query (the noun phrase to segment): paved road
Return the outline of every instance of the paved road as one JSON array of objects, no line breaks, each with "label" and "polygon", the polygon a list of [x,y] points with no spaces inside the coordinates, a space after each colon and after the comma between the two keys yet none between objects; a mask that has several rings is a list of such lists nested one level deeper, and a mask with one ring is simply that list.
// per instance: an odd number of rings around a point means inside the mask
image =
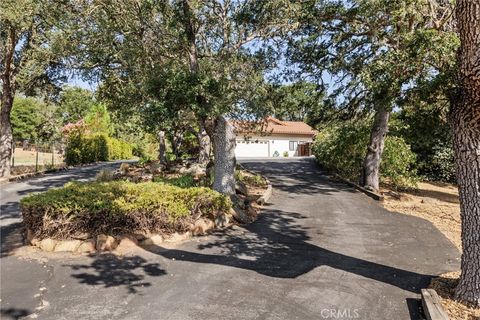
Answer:
[{"label": "paved road", "polygon": [[[27,260],[5,255],[1,257],[2,301],[2,316],[18,318],[32,314],[39,319],[402,319],[418,319],[418,292],[434,275],[457,269],[459,254],[450,242],[427,221],[409,216],[388,212],[372,200],[341,183],[332,181],[309,159],[282,159],[268,162],[252,160],[244,161],[245,166],[268,175],[274,186],[273,197],[258,221],[250,225],[202,237],[169,248],[157,247],[121,259],[108,254],[77,257],[50,254],[39,260]],[[70,172],[74,176],[52,176],[16,185],[9,185],[2,196],[2,221],[16,221],[18,214],[16,204],[20,196],[32,191],[63,183],[66,179],[91,177],[99,167]]]}]

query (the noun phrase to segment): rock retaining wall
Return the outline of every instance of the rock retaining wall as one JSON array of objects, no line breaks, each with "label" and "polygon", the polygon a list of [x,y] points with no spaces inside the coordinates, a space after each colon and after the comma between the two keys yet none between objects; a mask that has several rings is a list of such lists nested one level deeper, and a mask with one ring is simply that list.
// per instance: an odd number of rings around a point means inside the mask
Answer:
[{"label": "rock retaining wall", "polygon": [[107,251],[122,254],[128,253],[134,251],[140,247],[145,246],[160,245],[165,242],[168,243],[175,243],[184,241],[194,236],[198,236],[206,234],[214,229],[219,229],[226,228],[232,225],[232,216],[226,214],[219,218],[217,217],[216,221],[202,217],[197,220],[191,226],[189,231],[181,233],[177,232],[168,235],[156,234],[148,236],[129,235],[115,236],[102,234],[92,237],[86,236],[86,239],[82,240],[77,239],[71,240],[59,240],[48,238],[40,240],[31,237],[33,233],[28,229],[26,233],[26,239],[27,243],[40,249],[46,252],[70,252],[78,254],[101,252]]}]

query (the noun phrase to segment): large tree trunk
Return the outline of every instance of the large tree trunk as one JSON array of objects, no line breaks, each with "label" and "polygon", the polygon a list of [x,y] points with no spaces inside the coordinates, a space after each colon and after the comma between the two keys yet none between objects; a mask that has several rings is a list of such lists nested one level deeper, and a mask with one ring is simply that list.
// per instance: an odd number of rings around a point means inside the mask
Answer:
[{"label": "large tree trunk", "polygon": [[202,166],[206,166],[209,162],[210,158],[211,146],[211,140],[209,135],[208,135],[204,120],[201,120],[198,122],[199,126],[199,130],[197,134],[198,141],[199,143],[199,156],[198,161]]},{"label": "large tree trunk", "polygon": [[158,133],[159,150],[158,153],[158,159],[161,164],[165,164],[167,163],[166,154],[166,148],[165,131],[161,130]]},{"label": "large tree trunk", "polygon": [[10,177],[11,166],[12,146],[13,142],[12,129],[10,118],[10,114],[13,103],[13,97],[4,91],[2,98],[0,116],[0,177]]},{"label": "large tree trunk", "polygon": [[183,135],[184,135],[183,131],[179,130],[175,130],[172,136],[172,150],[177,160],[178,159],[179,159],[181,155],[180,152],[182,146],[183,140]]},{"label": "large tree trunk", "polygon": [[462,229],[462,243],[461,278],[456,290],[456,298],[476,306],[480,306],[480,48],[480,0],[458,0],[456,11],[461,47],[458,53],[458,90],[456,95],[452,97],[451,121],[460,200]]},{"label": "large tree trunk", "polygon": [[230,124],[224,116],[220,116],[215,121],[214,144],[214,156],[215,160],[214,171],[214,180],[213,189],[221,193],[228,195],[233,195],[235,192],[235,168],[236,164],[235,155],[235,134],[233,126]]},{"label": "large tree trunk", "polygon": [[11,172],[11,165],[12,147],[13,141],[11,121],[10,116],[15,93],[15,87],[13,77],[13,72],[12,68],[14,51],[16,42],[17,40],[14,28],[10,28],[8,34],[7,44],[5,48],[5,54],[2,60],[4,64],[4,69],[1,76],[2,86],[0,112],[0,177],[9,177]]},{"label": "large tree trunk", "polygon": [[380,165],[386,136],[388,131],[388,123],[390,115],[389,111],[382,107],[381,107],[376,110],[374,122],[372,128],[366,156],[364,160],[361,181],[362,185],[367,188],[376,191],[379,189]]},{"label": "large tree trunk", "polygon": [[183,5],[184,25],[186,32],[187,39],[189,48],[188,53],[190,72],[193,74],[197,74],[199,70],[198,60],[197,55],[196,40],[196,36],[194,16],[189,0],[183,0]]}]

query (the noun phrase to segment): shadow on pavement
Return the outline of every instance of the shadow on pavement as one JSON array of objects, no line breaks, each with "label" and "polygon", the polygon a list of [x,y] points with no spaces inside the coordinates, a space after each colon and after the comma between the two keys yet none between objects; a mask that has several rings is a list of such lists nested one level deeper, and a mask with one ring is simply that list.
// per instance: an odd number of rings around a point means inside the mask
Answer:
[{"label": "shadow on pavement", "polygon": [[197,245],[196,251],[215,249],[222,252],[219,254],[213,254],[174,249],[168,249],[158,246],[147,247],[149,251],[169,259],[199,263],[216,264],[249,270],[271,277],[282,278],[296,278],[320,266],[327,266],[388,284],[415,293],[430,282],[432,276],[417,273],[337,253],[317,246],[310,243],[304,227],[297,226],[295,220],[305,218],[297,213],[288,213],[276,210],[267,210],[256,222],[244,227],[248,232],[236,235],[232,230],[223,234],[219,233],[215,234],[216,240],[206,244]]},{"label": "shadow on pavement", "polygon": [[[265,208],[264,212],[255,223],[244,226],[246,233],[233,230],[217,232],[212,235],[213,240],[205,244],[186,244],[188,250],[176,249],[167,249],[160,246],[150,246],[147,250],[164,258],[197,263],[215,264],[253,271],[266,276],[278,278],[296,278],[320,266],[327,266],[381,282],[415,293],[430,282],[432,276],[409,271],[379,263],[373,262],[332,251],[310,243],[310,238],[307,234],[308,227],[302,225],[302,220],[309,217],[297,213]],[[147,273],[156,276],[165,274],[158,264],[147,264],[143,258],[137,257],[120,259],[107,255],[91,256],[95,260],[89,265],[71,266],[76,270],[83,270],[87,272],[71,275],[82,283],[93,285],[103,284],[105,287],[123,285],[133,292],[137,286],[137,282],[142,281],[144,277],[131,274],[134,269],[141,269]],[[298,163],[292,161],[291,173],[285,173],[285,163],[271,163],[268,168],[261,168],[273,181],[276,171],[282,178],[283,188],[289,192],[309,192],[317,194],[322,187],[327,194],[340,191],[355,192],[353,189],[341,183],[335,183],[320,175],[316,164],[312,161],[302,161]],[[263,163],[249,162],[248,168],[254,170],[259,169],[256,165],[263,167]],[[285,177],[290,175],[294,183],[285,185]],[[306,186],[296,187],[298,181]]]},{"label": "shadow on pavement", "polygon": [[24,182],[31,188],[26,188],[18,191],[18,195],[26,195],[30,193],[43,192],[49,189],[61,187],[66,183],[72,181],[86,181],[94,179],[96,175],[99,171],[104,169],[109,170],[114,170],[119,166],[120,162],[116,163],[103,163],[90,166],[80,167],[75,168],[72,170],[49,174],[38,178],[27,180]]},{"label": "shadow on pavement", "polygon": [[71,275],[73,278],[78,279],[80,284],[95,285],[101,285],[106,288],[122,286],[126,288],[129,293],[138,293],[138,288],[147,287],[151,286],[151,283],[145,281],[145,276],[160,276],[168,274],[162,269],[158,263],[148,263],[146,259],[138,256],[120,257],[110,254],[92,254],[93,262],[89,264],[65,265],[75,271],[85,271],[81,273],[75,273]]},{"label": "shadow on pavement", "polygon": [[[22,216],[19,209],[19,202],[8,202],[0,206],[0,222],[2,222],[2,226],[0,228],[0,258],[8,255],[14,250],[22,246],[23,246],[23,237],[22,230],[23,224],[17,220]],[[12,220],[9,224],[7,220]]]},{"label": "shadow on pavement", "polygon": [[3,309],[3,308],[0,310],[0,314],[3,316],[0,318],[5,319],[20,319],[29,315],[33,312],[32,311],[25,309],[9,308]]},{"label": "shadow on pavement", "polygon": [[356,192],[355,189],[344,183],[335,181],[329,178],[328,174],[320,168],[314,159],[304,159],[283,159],[269,162],[250,160],[241,162],[243,166],[250,170],[261,173],[267,176],[275,189],[287,192],[292,195],[299,194],[310,194],[315,195],[320,194],[331,195],[340,192]]},{"label": "shadow on pavement", "polygon": [[409,313],[411,319],[420,320],[426,319],[424,314],[423,311],[422,303],[420,299],[407,298],[406,301]]}]

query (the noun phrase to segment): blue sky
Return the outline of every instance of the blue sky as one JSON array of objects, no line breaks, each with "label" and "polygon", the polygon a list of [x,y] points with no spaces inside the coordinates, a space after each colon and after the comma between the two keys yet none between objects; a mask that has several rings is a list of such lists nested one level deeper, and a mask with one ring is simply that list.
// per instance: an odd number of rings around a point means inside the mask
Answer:
[{"label": "blue sky", "polygon": [[93,91],[95,90],[98,84],[96,83],[90,83],[83,80],[79,77],[75,75],[73,75],[69,80],[67,83],[70,86],[74,86],[79,87]]},{"label": "blue sky", "polygon": [[[95,82],[88,82],[81,79],[82,78],[76,75],[72,75],[69,79],[67,83],[70,86],[80,87],[86,89],[93,91],[95,91],[99,83]],[[281,73],[285,67],[284,65],[280,65],[276,70],[271,71],[266,74],[266,78],[278,73]],[[324,81],[327,85],[329,93],[332,89],[332,86],[333,82],[331,76],[325,76]],[[292,83],[290,82],[285,80],[284,78],[280,77],[280,82],[284,83],[285,84]]]}]

